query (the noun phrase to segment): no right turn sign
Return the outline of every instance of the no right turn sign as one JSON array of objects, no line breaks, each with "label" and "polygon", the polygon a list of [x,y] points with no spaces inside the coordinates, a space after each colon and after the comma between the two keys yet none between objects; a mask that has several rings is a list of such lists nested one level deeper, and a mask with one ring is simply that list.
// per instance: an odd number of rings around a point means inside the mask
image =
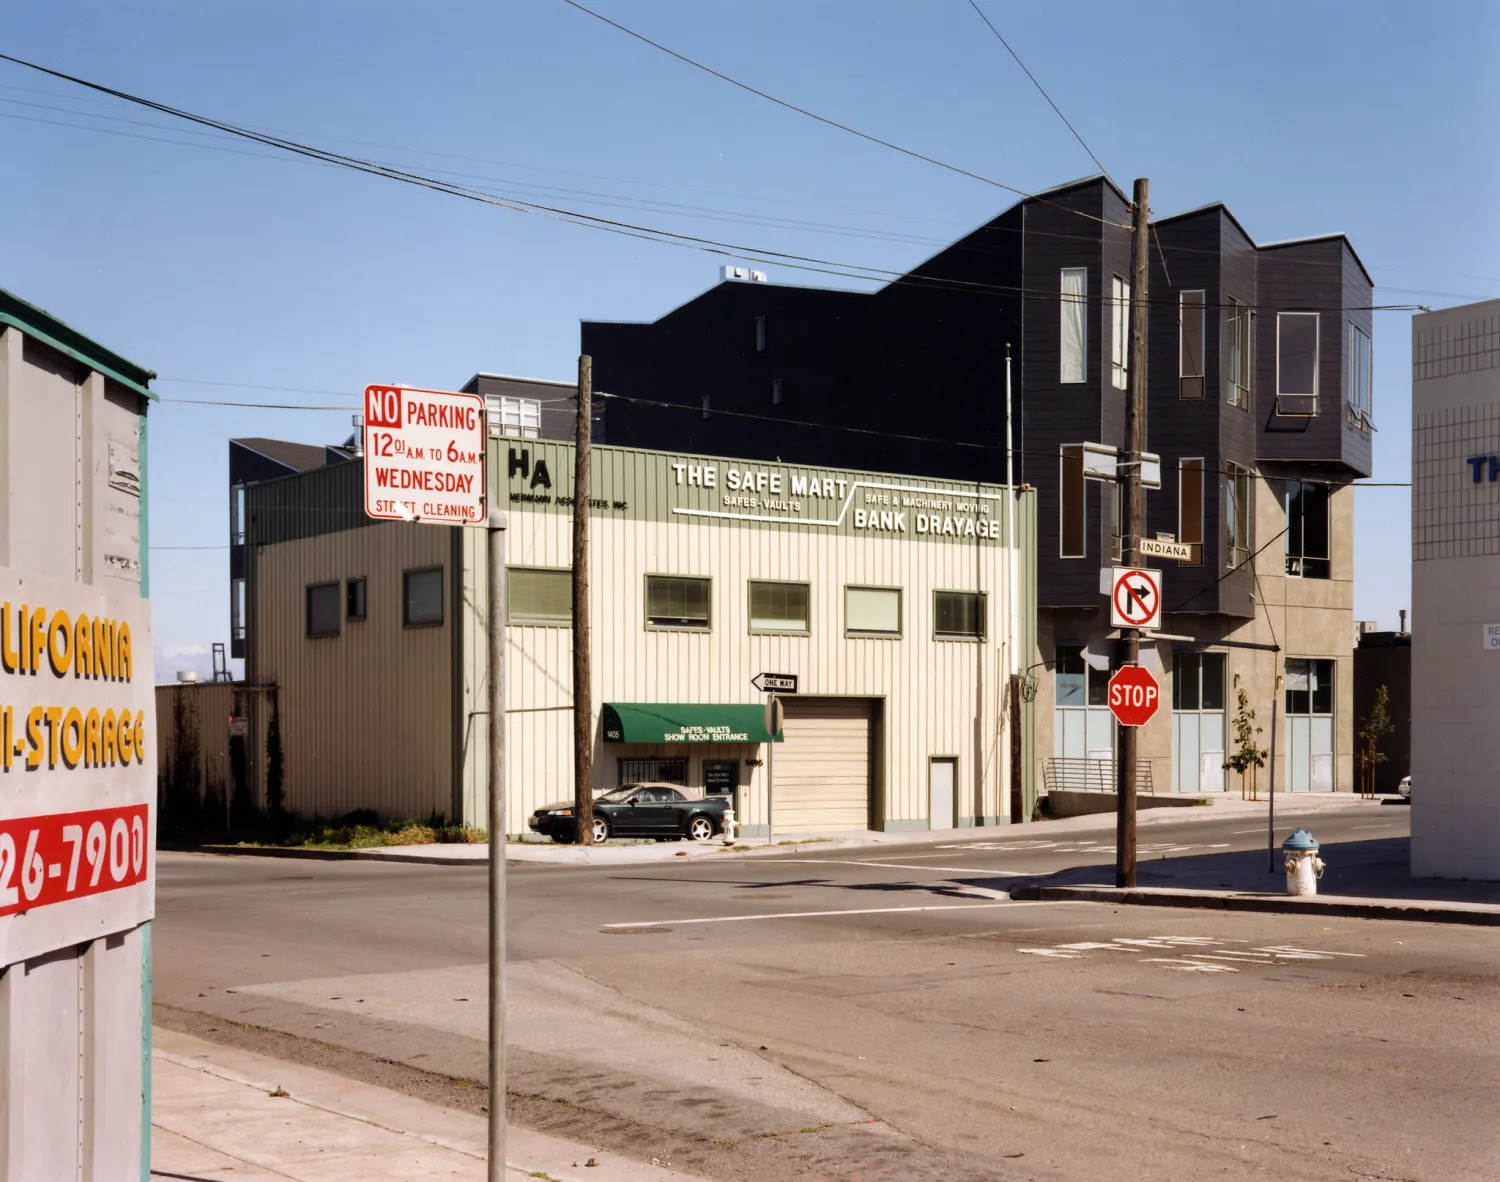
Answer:
[{"label": "no right turn sign", "polygon": [[1114,567],[1111,583],[1111,626],[1141,629],[1155,629],[1159,627],[1161,615],[1161,575],[1159,571],[1125,567]]}]

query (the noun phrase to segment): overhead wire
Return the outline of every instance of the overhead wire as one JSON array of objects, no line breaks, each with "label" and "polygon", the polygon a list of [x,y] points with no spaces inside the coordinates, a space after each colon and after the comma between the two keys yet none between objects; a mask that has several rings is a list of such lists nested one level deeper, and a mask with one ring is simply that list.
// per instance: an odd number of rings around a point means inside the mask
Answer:
[{"label": "overhead wire", "polygon": [[646,36],[588,7],[576,0],[561,0],[566,4],[623,33],[684,63],[740,89],[786,109],[888,149],[1029,199],[1040,201],[1089,220],[1124,227],[1125,223],[1116,223],[1082,210],[1078,210],[911,149],[862,131],[775,96],[730,76]]},{"label": "overhead wire", "polygon": [[1119,190],[1119,185],[1099,158],[1083,139],[1081,135],[1067,118],[1036,77],[990,19],[980,7],[976,0],[967,0],[972,8],[1010,55],[1090,157],[1103,175]]}]

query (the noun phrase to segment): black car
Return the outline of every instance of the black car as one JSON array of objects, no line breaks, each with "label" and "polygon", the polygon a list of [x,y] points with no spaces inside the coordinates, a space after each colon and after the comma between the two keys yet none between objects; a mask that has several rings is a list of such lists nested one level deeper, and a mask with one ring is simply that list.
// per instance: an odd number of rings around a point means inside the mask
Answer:
[{"label": "black car", "polygon": [[[692,799],[672,785],[647,783],[625,785],[596,796],[593,803],[594,816],[593,829],[594,843],[601,843],[613,836],[625,838],[687,839],[704,842],[723,831],[725,813],[731,803],[728,797],[714,796]],[[563,844],[574,842],[576,831],[573,802],[563,801],[537,809],[528,822],[530,829]]]}]

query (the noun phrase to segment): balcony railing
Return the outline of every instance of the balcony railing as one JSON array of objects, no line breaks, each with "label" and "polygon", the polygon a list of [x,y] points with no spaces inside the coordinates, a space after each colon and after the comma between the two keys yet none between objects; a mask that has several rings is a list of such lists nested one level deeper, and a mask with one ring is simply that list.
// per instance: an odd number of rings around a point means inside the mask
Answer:
[{"label": "balcony railing", "polygon": [[[1116,791],[1116,760],[1073,757],[1053,757],[1044,760],[1044,783],[1046,790],[1087,791],[1112,793]],[[1137,760],[1137,793],[1151,793],[1153,789],[1150,760]]]}]

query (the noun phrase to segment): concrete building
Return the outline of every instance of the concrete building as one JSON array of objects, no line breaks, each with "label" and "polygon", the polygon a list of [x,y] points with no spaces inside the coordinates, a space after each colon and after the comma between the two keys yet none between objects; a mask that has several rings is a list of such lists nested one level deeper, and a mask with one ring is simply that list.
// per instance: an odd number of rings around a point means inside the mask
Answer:
[{"label": "concrete building", "polygon": [[[584,322],[581,342],[608,403],[614,444],[715,451],[795,461],[817,454],[835,463],[994,481],[1004,470],[1006,355],[1011,355],[1019,480],[1038,489],[1037,773],[1052,787],[1112,786],[1115,731],[1104,688],[1118,655],[1099,579],[1121,552],[1115,453],[1124,443],[1130,260],[1128,198],[1104,177],[1092,177],[1028,197],[872,293],[728,280],[648,323]],[[1164,571],[1165,641],[1148,654],[1170,704],[1143,731],[1140,750],[1155,791],[1222,792],[1239,691],[1245,691],[1262,748],[1270,748],[1272,703],[1279,712],[1275,773],[1280,790],[1353,790],[1353,483],[1372,472],[1372,280],[1343,234],[1259,244],[1222,203],[1152,221],[1146,449],[1160,454],[1160,484],[1145,493],[1144,534],[1189,544],[1191,557],[1150,562]]]},{"label": "concrete building", "polygon": [[[1035,652],[1033,493],[1018,495],[1017,586],[1009,581],[1011,499],[1003,486],[606,447],[594,448],[591,543],[595,787],[653,778],[734,796],[747,834],[766,832],[768,792],[774,791],[774,830],[956,828],[1030,816],[1035,785],[1012,785],[1006,676]],[[285,806],[307,816],[371,808],[388,817],[442,815],[484,825],[486,556],[483,530],[371,521],[362,510],[362,460],[279,478],[247,488],[247,680],[266,689],[251,696],[253,751],[280,746]],[[569,568],[574,446],[555,441],[491,438],[490,491],[508,505],[508,818],[515,834],[535,807],[572,795],[572,683]],[[799,677],[774,758],[774,789],[761,696],[750,683],[760,671]],[[253,771],[261,804],[269,789],[264,763]]]},{"label": "concrete building", "polygon": [[1412,750],[1412,874],[1444,878],[1500,879],[1500,783],[1490,742],[1500,700],[1500,299],[1414,316],[1412,332]]}]

